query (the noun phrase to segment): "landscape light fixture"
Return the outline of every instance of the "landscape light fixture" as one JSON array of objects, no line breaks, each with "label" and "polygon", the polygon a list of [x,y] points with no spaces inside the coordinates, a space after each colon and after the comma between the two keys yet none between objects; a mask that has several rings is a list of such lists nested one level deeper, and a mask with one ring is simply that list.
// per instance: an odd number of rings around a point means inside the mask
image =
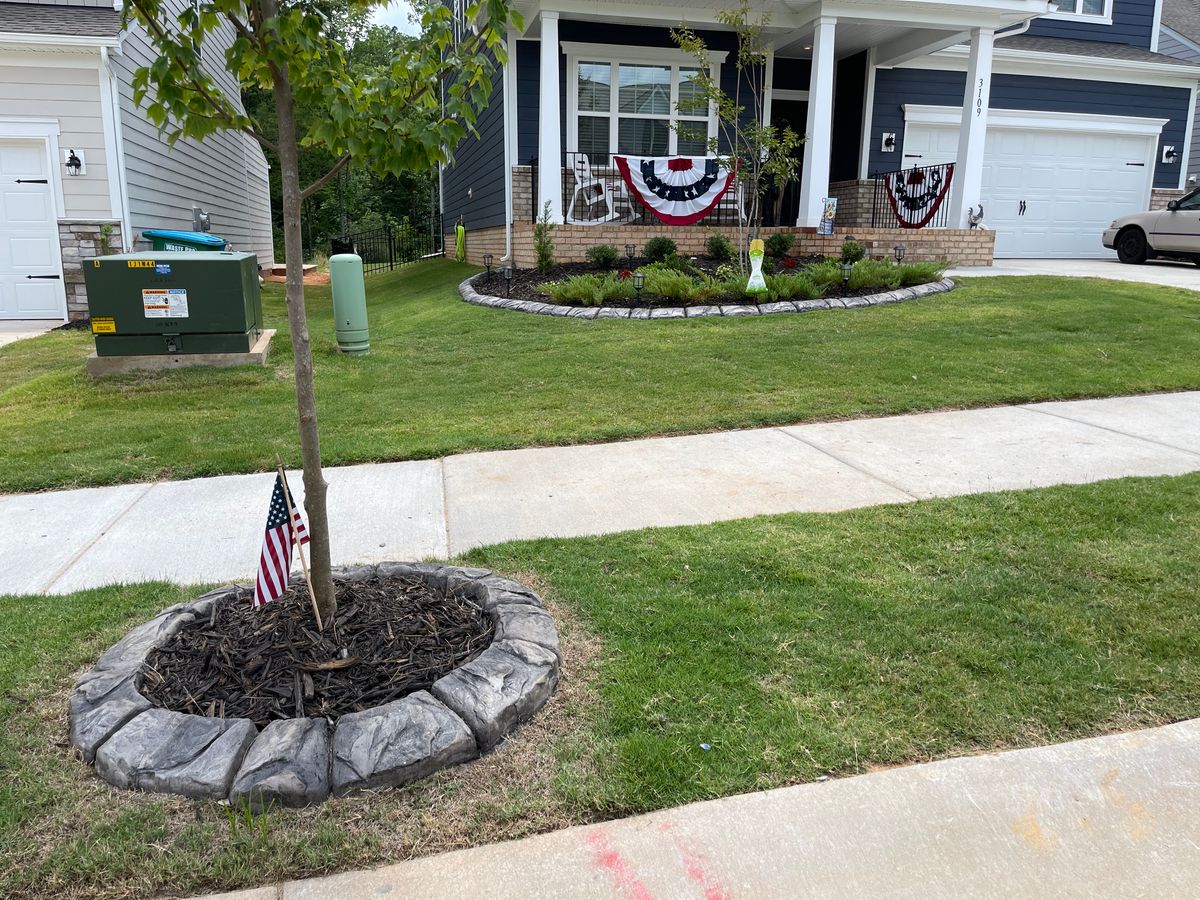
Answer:
[{"label": "landscape light fixture", "polygon": [[510,297],[511,290],[511,286],[514,275],[514,269],[511,264],[504,267],[503,272],[506,284],[506,298]]},{"label": "landscape light fixture", "polygon": [[902,263],[906,253],[906,248],[903,244],[899,244],[894,247],[894,253],[897,264]]},{"label": "landscape light fixture", "polygon": [[640,303],[640,296],[644,285],[645,275],[639,272],[633,275],[633,284],[638,302]]},{"label": "landscape light fixture", "polygon": [[65,165],[70,176],[78,176],[81,172],[83,164],[80,158],[72,148],[69,152]]},{"label": "landscape light fixture", "polygon": [[487,276],[489,281],[490,281],[493,262],[493,254],[489,253],[483,255],[484,264],[487,270]]},{"label": "landscape light fixture", "polygon": [[625,252],[628,259],[630,268],[633,266],[635,245],[631,243],[626,243],[624,246]]},{"label": "landscape light fixture", "polygon": [[850,282],[851,276],[853,270],[854,264],[850,262],[843,262],[841,265],[841,270],[843,278],[843,282],[844,286],[848,287]]}]

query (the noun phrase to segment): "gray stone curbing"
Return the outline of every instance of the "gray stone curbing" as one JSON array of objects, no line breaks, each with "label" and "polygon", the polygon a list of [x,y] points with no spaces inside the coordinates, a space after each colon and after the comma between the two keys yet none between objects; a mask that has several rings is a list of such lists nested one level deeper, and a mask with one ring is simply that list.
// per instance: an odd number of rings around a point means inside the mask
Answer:
[{"label": "gray stone curbing", "polygon": [[143,666],[151,651],[190,623],[211,618],[217,604],[236,601],[249,587],[235,584],[172,607],[132,631],[100,657],[94,668],[80,679],[69,698],[70,741],[103,780],[119,787],[248,805],[256,812],[273,805],[306,806],[355,790],[405,785],[440,769],[476,758],[537,712],[556,689],[562,669],[558,630],[537,594],[523,584],[482,569],[423,563],[385,562],[377,565],[334,568],[335,579],[360,582],[376,576],[419,578],[434,589],[464,594],[491,617],[495,630],[492,645],[477,658],[442,677],[432,687],[376,708],[341,716],[335,724],[316,718],[271,721],[260,733],[249,719],[219,719],[156,708],[139,691]]},{"label": "gray stone curbing", "polygon": [[700,305],[685,307],[630,308],[586,307],[571,307],[532,301],[506,299],[478,293],[473,285],[482,273],[460,282],[459,292],[465,302],[480,306],[546,315],[588,320],[599,319],[662,319],[747,316],[805,312],[830,309],[854,309],[902,302],[954,290],[956,283],[948,278],[922,285],[862,297],[770,302],[756,305],[746,304]]}]

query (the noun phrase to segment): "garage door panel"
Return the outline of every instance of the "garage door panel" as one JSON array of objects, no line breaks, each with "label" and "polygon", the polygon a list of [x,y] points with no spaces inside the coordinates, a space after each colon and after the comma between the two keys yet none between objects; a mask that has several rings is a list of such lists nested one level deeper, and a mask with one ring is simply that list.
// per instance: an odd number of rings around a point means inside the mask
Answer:
[{"label": "garage door panel", "polygon": [[48,169],[46,141],[38,139],[0,139],[0,318],[61,318],[65,311],[65,297],[59,246],[58,223]]}]

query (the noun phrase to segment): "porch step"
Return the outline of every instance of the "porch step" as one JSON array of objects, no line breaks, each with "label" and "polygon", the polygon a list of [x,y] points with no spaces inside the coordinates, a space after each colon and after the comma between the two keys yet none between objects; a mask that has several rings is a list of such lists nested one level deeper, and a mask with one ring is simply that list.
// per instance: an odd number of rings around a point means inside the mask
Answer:
[{"label": "porch step", "polygon": [[[276,264],[271,267],[269,274],[277,276],[286,276],[286,264]],[[302,267],[304,276],[318,269],[316,264],[304,264]]]}]

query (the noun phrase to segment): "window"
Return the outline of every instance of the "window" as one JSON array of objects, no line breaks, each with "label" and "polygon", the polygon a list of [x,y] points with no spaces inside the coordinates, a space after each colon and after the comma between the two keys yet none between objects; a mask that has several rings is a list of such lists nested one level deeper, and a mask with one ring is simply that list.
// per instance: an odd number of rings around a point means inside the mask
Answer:
[{"label": "window", "polygon": [[1111,19],[1111,0],[1051,0],[1051,6],[1054,11],[1048,14],[1052,17],[1070,17]]},{"label": "window", "polygon": [[[683,52],[646,49],[646,59],[615,60],[571,54],[573,45],[563,44],[568,53],[569,102],[568,148],[587,155],[593,165],[610,165],[612,153],[640,156],[707,155],[709,138],[715,134],[715,125],[695,81],[701,70]],[[583,45],[586,51],[622,49]]]}]

